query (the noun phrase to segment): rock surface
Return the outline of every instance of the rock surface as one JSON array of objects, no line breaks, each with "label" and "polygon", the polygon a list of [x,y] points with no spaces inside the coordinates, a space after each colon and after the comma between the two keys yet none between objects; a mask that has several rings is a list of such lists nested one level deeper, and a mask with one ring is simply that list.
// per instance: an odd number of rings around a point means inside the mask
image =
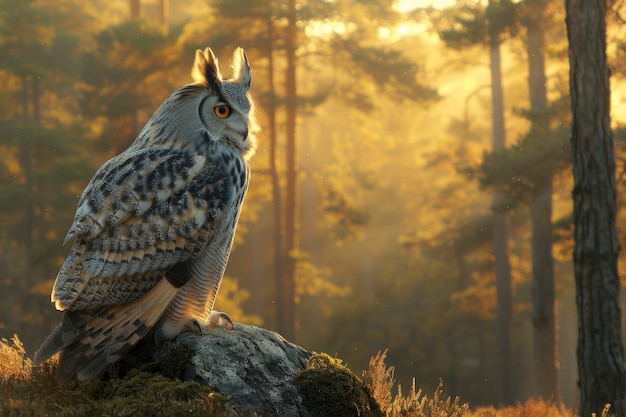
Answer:
[{"label": "rock surface", "polygon": [[228,398],[245,412],[289,416],[306,416],[311,415],[303,405],[303,399],[295,382],[295,376],[307,367],[307,360],[313,354],[296,345],[287,341],[276,333],[253,326],[235,323],[232,330],[217,328],[211,330],[202,336],[194,333],[186,333],[160,347],[153,355],[156,360],[169,366],[169,373],[182,380],[195,381],[213,388],[220,394]]}]

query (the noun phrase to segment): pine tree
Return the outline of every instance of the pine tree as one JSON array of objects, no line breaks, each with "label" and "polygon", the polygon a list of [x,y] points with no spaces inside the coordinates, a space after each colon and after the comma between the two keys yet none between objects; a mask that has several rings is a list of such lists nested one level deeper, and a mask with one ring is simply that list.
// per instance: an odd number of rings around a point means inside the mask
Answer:
[{"label": "pine tree", "polygon": [[626,416],[624,396],[626,391],[626,376],[621,325],[620,281],[617,268],[619,247],[615,226],[616,210],[615,158],[610,119],[610,97],[609,70],[606,54],[606,1],[566,0],[570,66],[570,86],[572,110],[572,138],[574,186],[573,190],[575,237],[574,262],[578,319],[578,345],[577,352],[580,383],[580,416],[589,416],[593,413],[600,415],[606,404],[611,404],[610,414]]}]

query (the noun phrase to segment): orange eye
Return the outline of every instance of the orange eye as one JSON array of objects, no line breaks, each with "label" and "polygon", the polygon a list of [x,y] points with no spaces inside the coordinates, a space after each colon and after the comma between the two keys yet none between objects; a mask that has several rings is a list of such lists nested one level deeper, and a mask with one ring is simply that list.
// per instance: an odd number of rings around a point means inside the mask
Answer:
[{"label": "orange eye", "polygon": [[231,110],[230,106],[226,105],[219,105],[214,107],[214,111],[216,116],[221,119],[225,119],[226,118],[230,115],[231,111]]}]

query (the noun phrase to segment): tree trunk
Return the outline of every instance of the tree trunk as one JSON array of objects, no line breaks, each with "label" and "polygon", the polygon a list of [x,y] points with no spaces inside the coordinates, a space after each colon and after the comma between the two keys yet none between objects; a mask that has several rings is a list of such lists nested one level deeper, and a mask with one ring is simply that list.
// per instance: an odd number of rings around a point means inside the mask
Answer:
[{"label": "tree trunk", "polygon": [[159,22],[161,25],[163,34],[167,36],[169,32],[170,10],[170,0],[159,0]]},{"label": "tree trunk", "polygon": [[36,123],[41,123],[41,108],[40,103],[41,95],[40,86],[40,82],[39,76],[33,75],[31,79],[32,89],[31,97],[32,109],[32,120]]},{"label": "tree trunk", "polygon": [[[24,194],[21,231],[25,259],[33,260],[36,243],[37,218],[35,206],[35,180],[33,162],[33,150],[32,139],[26,135],[22,135],[19,146],[19,162],[23,180]],[[22,279],[17,280],[18,298],[15,302],[19,307],[16,311],[22,311],[13,318],[13,326],[19,328],[24,316],[35,310],[36,299],[29,293],[36,280],[36,265],[32,262],[26,262],[24,271],[22,271]],[[38,89],[35,85],[34,77],[27,75],[22,75],[22,107],[23,128],[26,129],[34,124],[33,115],[40,118],[38,104],[33,100],[38,93]],[[23,339],[27,342],[35,340],[40,329],[35,325],[26,326],[22,332]]]},{"label": "tree trunk", "polygon": [[551,220],[552,206],[552,179],[550,174],[542,183],[535,183],[530,208],[531,213],[532,231],[531,243],[532,249],[532,271],[533,325],[534,333],[533,338],[534,374],[537,393],[541,398],[560,401],[560,392],[559,388],[556,327],[554,311],[555,294],[552,249],[552,224]]},{"label": "tree trunk", "polygon": [[298,230],[297,203],[297,186],[296,153],[296,33],[296,11],[295,0],[289,0],[287,7],[288,23],[285,40],[287,65],[286,73],[286,185],[285,222],[285,247],[288,258],[284,265],[283,297],[285,316],[285,328],[281,331],[288,340],[296,341],[295,283],[296,261],[293,255],[298,250],[297,235]]},{"label": "tree trunk", "polygon": [[[116,155],[124,151],[134,139],[134,135],[138,133],[138,117],[137,110],[134,109],[127,114],[120,117],[119,123],[123,125],[126,124],[128,129],[117,129],[118,136],[119,140],[114,151]],[[141,12],[141,0],[129,0],[130,19],[133,21],[139,20]],[[124,133],[128,130],[128,134]]]},{"label": "tree trunk", "polygon": [[[554,311],[555,303],[554,269],[552,251],[552,172],[544,172],[534,184],[530,209],[531,213],[532,231],[531,243],[532,249],[532,267],[533,283],[532,287],[533,303],[534,353],[534,370],[535,384],[538,396],[560,402],[560,394],[558,373],[557,342]],[[525,22],[527,29],[527,47],[529,71],[529,85],[530,105],[532,117],[531,124],[532,140],[538,143],[548,140],[549,128],[549,120],[547,116],[547,101],[545,67],[543,52],[545,41],[542,25],[544,4],[530,4],[531,10]]]},{"label": "tree trunk", "polygon": [[[23,242],[25,249],[29,256],[32,254],[34,243],[34,231],[35,215],[33,195],[32,149],[30,141],[30,138],[26,138],[21,141],[19,148],[19,158],[20,166],[24,179],[24,187],[26,191],[26,196],[24,200],[23,223],[22,229],[23,235]],[[30,109],[30,99],[29,76],[22,74],[22,95],[23,105],[22,114],[24,127],[28,126],[31,122]]]},{"label": "tree trunk", "polygon": [[626,390],[626,380],[621,325],[620,284],[617,266],[619,246],[616,234],[616,199],[615,160],[610,119],[610,96],[609,73],[606,54],[606,4],[604,0],[566,0],[566,4],[570,67],[570,87],[572,106],[572,139],[574,186],[573,192],[575,236],[574,263],[579,332],[577,349],[580,395],[580,416],[587,417],[594,412],[600,414],[606,403],[611,404],[611,414],[626,416],[624,397]]},{"label": "tree trunk", "polygon": [[[513,404],[513,379],[511,375],[513,371],[511,339],[512,311],[511,270],[508,255],[508,215],[504,213],[494,213],[493,234],[493,239],[495,262],[495,274],[497,298],[497,306],[496,319],[499,361],[499,375],[501,390],[501,400],[503,404]],[[497,151],[505,148],[505,136],[503,96],[501,78],[500,40],[498,33],[492,33],[490,37],[490,63],[492,90],[493,124],[493,150]],[[501,191],[494,191],[494,205],[498,206],[503,197]]]},{"label": "tree trunk", "polygon": [[130,16],[131,20],[138,20],[140,16],[140,0],[129,0],[129,6]]},{"label": "tree trunk", "polygon": [[282,203],[278,168],[277,163],[277,154],[276,101],[274,79],[274,69],[273,42],[274,42],[273,19],[271,13],[268,15],[267,26],[268,50],[267,49],[268,63],[268,89],[270,95],[267,108],[268,114],[269,163],[270,178],[272,187],[273,215],[273,225],[275,292],[274,301],[275,305],[276,327],[279,332],[283,333],[287,327],[285,321],[286,318],[282,287],[283,289],[284,265],[282,211],[281,207]]}]

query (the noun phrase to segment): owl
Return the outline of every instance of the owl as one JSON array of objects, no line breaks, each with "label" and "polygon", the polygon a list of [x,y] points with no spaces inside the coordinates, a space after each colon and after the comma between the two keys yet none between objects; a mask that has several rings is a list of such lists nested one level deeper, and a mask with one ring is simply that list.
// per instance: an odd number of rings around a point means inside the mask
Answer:
[{"label": "owl", "polygon": [[249,160],[254,152],[256,127],[250,95],[251,71],[246,55],[241,48],[235,50],[233,58],[233,78],[223,80],[215,56],[210,48],[197,51],[192,69],[194,83],[178,88],[160,106],[128,149],[105,163],[95,174],[80,197],[75,217],[64,243],[75,239],[70,251],[56,278],[51,298],[58,310],[64,311],[62,321],[45,340],[35,356],[35,363],[40,363],[60,351],[57,379],[60,384],[76,376],[79,380],[94,379],[149,333],[162,342],[186,331],[202,333],[215,325],[232,327],[232,320],[225,314],[212,310],[228,259],[250,176]]}]

